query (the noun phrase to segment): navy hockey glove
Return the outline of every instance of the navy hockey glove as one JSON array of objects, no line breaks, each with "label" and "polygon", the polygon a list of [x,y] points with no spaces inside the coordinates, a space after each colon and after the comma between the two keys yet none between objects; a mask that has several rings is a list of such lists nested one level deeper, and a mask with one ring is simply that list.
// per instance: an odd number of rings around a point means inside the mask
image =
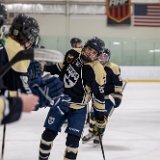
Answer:
[{"label": "navy hockey glove", "polygon": [[49,78],[51,79],[43,80],[42,80],[40,76],[39,78],[35,79],[31,81],[30,80],[30,84],[33,94],[34,94],[38,96],[39,96],[40,101],[39,102],[39,107],[50,106],[52,107],[54,104],[54,99],[57,99],[62,94],[64,89],[63,88],[63,82],[60,81],[59,78],[55,77]]},{"label": "navy hockey glove", "polygon": [[40,63],[37,61],[33,61],[31,62],[30,63],[30,64],[28,68],[28,77],[29,79],[33,79],[38,77],[42,75],[42,73],[40,69]]},{"label": "navy hockey glove", "polygon": [[61,98],[59,98],[54,101],[54,105],[52,109],[58,113],[59,115],[63,115],[69,111],[69,109],[70,103],[69,103],[71,99],[68,95],[63,94],[59,97]]},{"label": "navy hockey glove", "polygon": [[93,127],[93,135],[96,136],[103,135],[104,132],[106,127],[107,120],[106,116],[104,116],[104,120],[103,121],[97,120],[96,121],[95,125]]},{"label": "navy hockey glove", "polygon": [[114,108],[120,107],[118,106],[121,104],[122,98],[122,94],[120,93],[115,93],[114,96],[115,101],[115,105]]}]

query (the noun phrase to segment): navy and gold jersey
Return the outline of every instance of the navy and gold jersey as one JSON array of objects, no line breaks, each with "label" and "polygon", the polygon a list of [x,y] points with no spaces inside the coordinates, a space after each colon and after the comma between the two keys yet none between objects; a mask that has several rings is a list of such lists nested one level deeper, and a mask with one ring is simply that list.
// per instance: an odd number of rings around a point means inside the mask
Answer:
[{"label": "navy and gold jersey", "polygon": [[118,65],[115,64],[111,62],[109,62],[105,64],[104,67],[105,70],[107,74],[106,79],[105,92],[105,94],[106,98],[109,94],[116,93],[122,93],[122,87],[123,83],[121,77],[121,71]]},{"label": "navy and gold jersey", "polygon": [[96,110],[103,111],[105,107],[104,104],[104,84],[106,76],[106,74],[103,67],[99,62],[98,60],[96,61],[83,64],[80,58],[81,50],[79,49],[70,49],[66,54],[63,63],[58,63],[54,65],[45,67],[46,71],[52,72],[50,73],[53,74],[59,74],[60,79],[63,81],[65,90],[65,94],[68,94],[71,98],[71,103],[70,107],[75,109],[79,109],[85,107],[88,102],[91,94],[94,94],[94,106]]},{"label": "navy and gold jersey", "polygon": [[[28,93],[26,92],[31,92],[27,90],[29,89],[28,88],[27,83],[28,85],[27,69],[29,65],[30,61],[28,60],[22,60],[24,61],[20,61],[14,64],[8,72],[4,75],[3,80],[4,85],[6,86],[8,90],[12,91],[12,93],[14,94],[13,90],[14,91],[16,91],[19,89],[23,92]],[[5,48],[1,43],[0,50],[0,69],[14,57],[19,51],[24,50],[24,48],[18,43],[14,40],[12,38],[8,37],[6,40],[6,44]]]}]

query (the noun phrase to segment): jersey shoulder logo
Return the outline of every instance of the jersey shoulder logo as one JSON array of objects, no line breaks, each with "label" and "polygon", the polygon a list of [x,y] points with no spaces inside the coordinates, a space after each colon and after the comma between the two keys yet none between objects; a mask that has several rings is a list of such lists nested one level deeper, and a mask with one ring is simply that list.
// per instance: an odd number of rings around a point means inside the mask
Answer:
[{"label": "jersey shoulder logo", "polygon": [[73,61],[74,57],[73,55],[69,54],[66,56],[66,61],[67,63],[71,63]]}]

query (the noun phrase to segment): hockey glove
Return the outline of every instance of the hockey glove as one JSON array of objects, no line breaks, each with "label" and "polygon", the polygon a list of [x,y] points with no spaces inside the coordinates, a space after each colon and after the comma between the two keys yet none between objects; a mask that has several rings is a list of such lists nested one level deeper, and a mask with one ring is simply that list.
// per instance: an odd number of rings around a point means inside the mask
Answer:
[{"label": "hockey glove", "polygon": [[104,120],[103,121],[97,120],[96,121],[96,122],[93,128],[93,135],[96,136],[103,135],[104,132],[106,127],[107,120],[106,116],[104,116]]},{"label": "hockey glove", "polygon": [[55,77],[49,78],[51,79],[43,80],[42,80],[40,76],[39,78],[35,79],[30,82],[30,84],[33,94],[37,95],[37,97],[38,95],[40,100],[39,103],[39,107],[50,106],[52,107],[54,104],[54,99],[55,99],[59,98],[61,94],[62,94],[64,89],[63,88],[63,82],[60,81],[59,78]]},{"label": "hockey glove", "polygon": [[122,98],[122,94],[120,93],[115,93],[114,96],[115,101],[115,105],[114,108],[120,107],[118,106],[121,104]]},{"label": "hockey glove", "polygon": [[28,68],[28,77],[29,79],[33,79],[38,77],[42,75],[42,72],[40,70],[40,63],[37,61],[33,61],[31,62],[30,63],[30,64]]},{"label": "hockey glove", "polygon": [[54,105],[52,109],[58,113],[59,115],[63,115],[69,111],[69,109],[70,103],[69,103],[71,99],[68,95],[63,94],[59,97],[61,98],[59,98],[54,101]]}]

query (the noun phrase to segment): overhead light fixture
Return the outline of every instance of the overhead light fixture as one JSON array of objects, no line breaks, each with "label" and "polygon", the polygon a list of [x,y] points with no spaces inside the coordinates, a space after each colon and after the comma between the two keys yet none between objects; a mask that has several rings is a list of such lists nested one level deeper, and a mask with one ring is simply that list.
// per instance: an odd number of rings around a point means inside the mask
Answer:
[{"label": "overhead light fixture", "polygon": [[149,50],[150,54],[151,53],[157,52],[155,53],[160,52],[160,49],[155,49],[153,50]]},{"label": "overhead light fixture", "polygon": [[113,42],[113,45],[120,45],[120,42]]}]

